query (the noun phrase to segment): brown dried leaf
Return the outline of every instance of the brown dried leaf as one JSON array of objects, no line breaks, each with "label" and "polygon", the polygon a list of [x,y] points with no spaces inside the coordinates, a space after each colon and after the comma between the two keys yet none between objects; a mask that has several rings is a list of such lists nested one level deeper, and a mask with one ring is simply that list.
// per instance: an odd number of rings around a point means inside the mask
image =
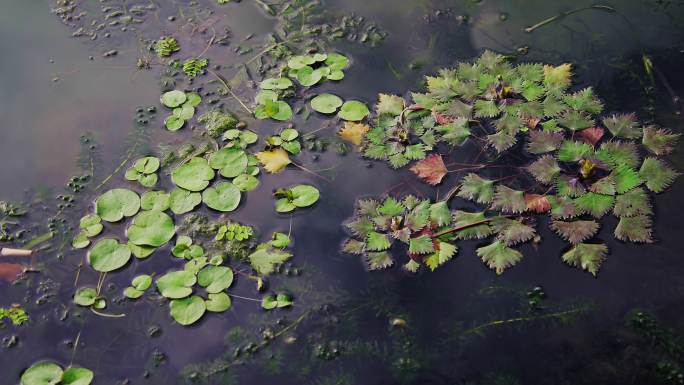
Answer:
[{"label": "brown dried leaf", "polygon": [[425,182],[432,185],[436,185],[440,183],[447,172],[447,169],[440,154],[433,154],[428,156],[424,159],[415,163],[410,169],[413,172]]}]

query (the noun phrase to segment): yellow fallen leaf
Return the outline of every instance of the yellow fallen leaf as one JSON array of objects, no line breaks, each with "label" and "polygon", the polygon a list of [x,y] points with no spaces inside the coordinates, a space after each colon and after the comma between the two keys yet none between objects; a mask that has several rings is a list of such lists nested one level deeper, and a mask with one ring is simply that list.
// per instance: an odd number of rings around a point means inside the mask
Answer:
[{"label": "yellow fallen leaf", "polygon": [[350,142],[357,146],[361,145],[363,139],[365,135],[371,128],[365,124],[351,122],[347,121],[344,126],[338,133],[341,138]]},{"label": "yellow fallen leaf", "polygon": [[558,66],[546,65],[543,67],[544,77],[544,82],[548,85],[556,86],[565,87],[569,86],[571,82],[570,76],[571,76],[572,65],[568,63],[565,63]]},{"label": "yellow fallen leaf", "polygon": [[291,163],[287,152],[281,148],[276,148],[272,150],[261,151],[255,154],[257,158],[266,170],[271,173],[278,173],[284,168]]}]

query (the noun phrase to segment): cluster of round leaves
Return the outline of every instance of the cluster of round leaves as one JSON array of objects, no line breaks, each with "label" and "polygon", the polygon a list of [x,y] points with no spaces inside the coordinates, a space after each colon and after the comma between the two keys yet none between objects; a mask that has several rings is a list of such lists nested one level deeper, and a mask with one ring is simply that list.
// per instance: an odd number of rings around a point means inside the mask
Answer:
[{"label": "cluster of round leaves", "polygon": [[87,307],[91,307],[95,309],[102,309],[106,308],[106,299],[100,295],[96,289],[88,287],[84,287],[78,289],[74,295],[73,299],[74,303],[80,306]]},{"label": "cluster of round leaves", "polygon": [[283,213],[291,212],[297,208],[309,207],[317,202],[320,196],[319,190],[312,186],[308,185],[297,185],[287,189],[283,188],[277,189],[273,194],[278,198],[275,203],[276,212]]},{"label": "cluster of round leaves", "polygon": [[[488,206],[488,210],[504,214],[519,215],[525,212],[551,214],[551,228],[571,243],[571,248],[561,256],[566,263],[596,274],[608,251],[606,244],[586,242],[597,234],[600,219],[610,211],[620,219],[613,235],[619,240],[635,242],[651,242],[651,210],[648,191],[659,194],[670,185],[678,174],[658,157],[671,152],[679,135],[650,125],[639,124],[633,114],[614,114],[598,119],[594,116],[602,112],[603,104],[595,97],[591,88],[571,92],[571,67],[568,63],[557,66],[534,64],[512,65],[501,56],[488,51],[473,63],[460,63],[456,68],[443,70],[435,77],[427,77],[428,93],[412,93],[413,104],[408,105],[401,96],[381,95],[376,108],[376,124],[364,139],[364,156],[388,160],[393,167],[400,167],[415,159],[422,159],[440,140],[452,145],[462,145],[474,134],[473,125],[478,127],[477,135],[486,134],[478,139],[505,157],[520,138],[524,138],[524,146],[515,147],[526,157],[537,157],[535,161],[515,165],[510,170],[526,167],[533,178],[516,178],[517,189],[501,185],[474,173],[466,175],[460,182],[459,196]],[[523,256],[508,246],[532,238],[534,232],[526,228],[524,237],[515,237],[511,243],[498,239],[487,249],[479,248],[477,253],[499,272],[517,262]],[[485,223],[476,227],[483,229],[495,224]],[[519,156],[510,160],[515,163]]]},{"label": "cluster of round leaves", "polygon": [[[156,285],[159,292],[164,297],[170,299],[170,314],[180,325],[190,325],[202,318],[206,311],[215,312],[222,312],[228,310],[231,305],[230,297],[225,292],[233,283],[233,272],[228,266],[222,266],[223,257],[215,256],[210,260],[204,256],[204,252],[200,245],[192,245],[192,240],[186,236],[179,237],[173,250],[174,255],[187,261],[184,269],[169,272],[157,279]],[[206,299],[198,295],[193,295],[193,288],[197,283],[206,293]]]},{"label": "cluster of round leaves", "polygon": [[164,123],[166,128],[170,131],[176,131],[183,127],[186,121],[190,120],[195,115],[195,109],[201,102],[201,98],[199,94],[195,93],[188,93],[178,90],[174,90],[163,93],[161,97],[161,103],[166,107],[172,109],[172,114],[165,118]]},{"label": "cluster of round leaves", "polygon": [[158,183],[158,176],[156,173],[160,166],[160,160],[156,157],[144,157],[135,161],[133,165],[125,171],[125,178],[130,181],[137,181],[144,187],[152,188]]},{"label": "cluster of round leaves", "polygon": [[[275,120],[283,121],[291,119],[293,112],[291,106],[283,99],[293,94],[294,82],[290,79],[295,79],[303,87],[311,87],[325,79],[332,80],[341,80],[344,76],[343,70],[348,66],[349,60],[346,56],[336,53],[327,54],[323,53],[308,55],[297,55],[290,58],[286,69],[288,78],[284,76],[264,79],[260,84],[260,90],[255,99],[257,106],[255,110],[255,117],[259,119],[271,118]],[[350,116],[357,116],[359,108],[357,101],[349,101],[349,106],[342,109]],[[341,99],[339,105],[335,106],[334,111],[342,105]]]},{"label": "cluster of round leaves", "polygon": [[70,366],[64,369],[58,364],[50,362],[37,362],[23,372],[20,381],[21,385],[87,385],[91,384],[94,378],[94,373],[89,369]]},{"label": "cluster of round leaves", "polygon": [[339,110],[338,115],[340,118],[348,121],[360,121],[370,114],[370,112],[366,104],[360,101],[354,100],[343,101],[339,96],[327,93],[323,93],[318,95],[311,99],[310,104],[313,110],[323,114],[333,114]]}]

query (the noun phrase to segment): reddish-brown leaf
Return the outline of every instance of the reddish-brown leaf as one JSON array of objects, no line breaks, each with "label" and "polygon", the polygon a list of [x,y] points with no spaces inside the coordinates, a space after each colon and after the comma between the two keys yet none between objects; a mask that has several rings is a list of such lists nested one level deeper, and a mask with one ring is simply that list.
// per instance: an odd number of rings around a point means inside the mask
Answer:
[{"label": "reddish-brown leaf", "polygon": [[440,183],[447,172],[447,169],[440,154],[433,154],[426,157],[426,158],[415,163],[410,169],[413,172],[425,182],[432,185],[436,185]]},{"label": "reddish-brown leaf", "polygon": [[551,205],[546,195],[542,195],[529,193],[525,193],[524,197],[527,209],[527,210],[538,213],[543,213],[551,210]]},{"label": "reddish-brown leaf", "polygon": [[448,124],[454,122],[454,118],[440,113],[436,112],[433,111],[433,116],[435,120],[436,124],[441,125]]},{"label": "reddish-brown leaf", "polygon": [[21,264],[11,263],[0,263],[0,279],[8,282],[12,282],[16,280],[19,275],[25,270],[25,266]]},{"label": "reddish-brown leaf", "polygon": [[578,134],[579,137],[585,141],[593,146],[603,137],[604,133],[604,129],[599,127],[592,127],[580,131]]}]

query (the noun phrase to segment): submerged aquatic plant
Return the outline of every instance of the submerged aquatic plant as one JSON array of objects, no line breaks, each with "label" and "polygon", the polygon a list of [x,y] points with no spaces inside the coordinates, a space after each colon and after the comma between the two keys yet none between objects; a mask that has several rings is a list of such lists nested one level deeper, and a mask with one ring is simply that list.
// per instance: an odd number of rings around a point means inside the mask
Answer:
[{"label": "submerged aquatic plant", "polygon": [[155,53],[161,58],[170,56],[174,53],[179,51],[180,47],[176,39],[172,37],[165,37],[160,39],[155,43],[154,47]]},{"label": "submerged aquatic plant", "polygon": [[[446,201],[434,202],[422,201],[410,196],[401,201],[389,196],[382,201],[359,200],[355,219],[349,224],[353,238],[345,243],[345,251],[364,255],[371,270],[389,266],[394,262],[389,250],[394,239],[408,245],[409,262],[404,266],[413,271],[423,262],[433,270],[456,253],[454,240],[493,237],[491,244],[477,248],[477,255],[499,274],[522,259],[523,255],[511,246],[537,238],[535,218],[538,214],[550,215],[550,228],[572,246],[562,254],[563,261],[595,275],[608,252],[607,245],[593,240],[605,215],[611,213],[620,220],[612,233],[619,240],[640,243],[652,242],[650,193],[663,192],[679,174],[658,157],[671,152],[679,135],[657,127],[639,124],[634,114],[613,114],[597,119],[604,107],[590,88],[571,92],[571,67],[569,63],[556,66],[537,64],[511,65],[503,56],[487,51],[473,63],[460,63],[456,68],[443,70],[435,77],[427,77],[428,93],[412,93],[413,105],[400,97],[381,94],[376,108],[375,123],[365,136],[361,149],[366,157],[387,160],[395,169],[420,159],[410,170],[431,185],[439,184],[448,171],[440,154],[427,155],[440,141],[450,146],[462,146],[467,140],[482,145],[482,151],[493,148],[493,160],[467,165],[454,171],[472,170],[457,182],[453,192],[460,197],[484,206],[481,211],[449,210]],[[489,166],[511,171],[509,175],[491,179],[485,173]],[[441,218],[432,218],[432,209],[440,207]],[[532,160],[519,161],[521,153]],[[514,146],[522,139],[524,146]],[[510,185],[500,182],[514,180]]]}]

